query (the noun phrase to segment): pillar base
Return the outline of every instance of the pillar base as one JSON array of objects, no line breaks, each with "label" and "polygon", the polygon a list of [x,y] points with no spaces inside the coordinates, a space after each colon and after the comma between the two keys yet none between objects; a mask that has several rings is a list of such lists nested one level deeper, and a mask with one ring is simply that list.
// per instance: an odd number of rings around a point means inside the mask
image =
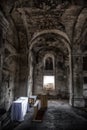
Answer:
[{"label": "pillar base", "polygon": [[75,107],[81,107],[79,108],[85,107],[85,102],[83,98],[73,98],[75,99],[71,99],[73,100],[73,104],[71,104]]}]

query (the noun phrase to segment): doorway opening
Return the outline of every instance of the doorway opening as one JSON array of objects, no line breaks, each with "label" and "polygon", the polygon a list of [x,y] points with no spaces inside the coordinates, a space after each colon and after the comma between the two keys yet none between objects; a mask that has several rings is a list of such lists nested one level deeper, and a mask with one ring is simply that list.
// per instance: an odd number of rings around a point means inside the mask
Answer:
[{"label": "doorway opening", "polygon": [[55,90],[55,76],[45,76],[47,75],[43,76],[43,89],[48,90]]}]

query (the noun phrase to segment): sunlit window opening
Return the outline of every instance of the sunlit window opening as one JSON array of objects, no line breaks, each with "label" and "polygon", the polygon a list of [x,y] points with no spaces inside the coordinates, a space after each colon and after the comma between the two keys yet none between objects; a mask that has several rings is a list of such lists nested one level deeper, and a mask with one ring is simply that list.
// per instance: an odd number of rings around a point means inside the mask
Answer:
[{"label": "sunlit window opening", "polygon": [[55,88],[55,77],[53,76],[44,76],[43,79],[43,88],[46,90],[54,90]]}]

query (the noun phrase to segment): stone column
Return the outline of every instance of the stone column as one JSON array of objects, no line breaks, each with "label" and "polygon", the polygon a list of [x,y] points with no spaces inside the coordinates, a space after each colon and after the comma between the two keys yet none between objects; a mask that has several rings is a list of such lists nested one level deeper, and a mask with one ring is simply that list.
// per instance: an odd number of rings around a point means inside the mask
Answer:
[{"label": "stone column", "polygon": [[27,92],[27,96],[28,96],[32,95],[33,81],[33,54],[30,50],[29,55],[29,59],[28,57],[29,63],[28,61],[29,69],[29,74],[28,79]]},{"label": "stone column", "polygon": [[73,102],[73,106],[78,107],[84,107],[85,105],[85,103],[83,97],[83,83],[82,76],[83,78],[82,73],[82,59],[81,55],[73,55],[73,83],[74,91]]},{"label": "stone column", "polygon": [[5,45],[4,47],[6,35],[8,28],[9,25],[8,22],[2,12],[0,10],[0,103],[2,103],[2,101],[3,97],[4,97],[2,92],[3,90],[2,80],[3,66],[4,55],[4,51]]},{"label": "stone column", "polygon": [[72,56],[70,51],[69,56],[69,104],[73,106],[73,90],[72,77]]},{"label": "stone column", "polygon": [[0,27],[0,100],[1,98],[1,93],[2,81],[2,72],[3,62],[2,49],[2,42],[3,44],[2,39],[2,29]]}]

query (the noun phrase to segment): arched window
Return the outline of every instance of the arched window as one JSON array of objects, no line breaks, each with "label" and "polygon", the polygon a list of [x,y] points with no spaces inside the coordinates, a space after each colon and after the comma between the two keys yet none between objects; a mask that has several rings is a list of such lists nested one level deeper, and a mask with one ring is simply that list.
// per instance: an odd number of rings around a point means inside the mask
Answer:
[{"label": "arched window", "polygon": [[45,60],[45,70],[53,70],[53,59],[51,57],[47,57]]}]

